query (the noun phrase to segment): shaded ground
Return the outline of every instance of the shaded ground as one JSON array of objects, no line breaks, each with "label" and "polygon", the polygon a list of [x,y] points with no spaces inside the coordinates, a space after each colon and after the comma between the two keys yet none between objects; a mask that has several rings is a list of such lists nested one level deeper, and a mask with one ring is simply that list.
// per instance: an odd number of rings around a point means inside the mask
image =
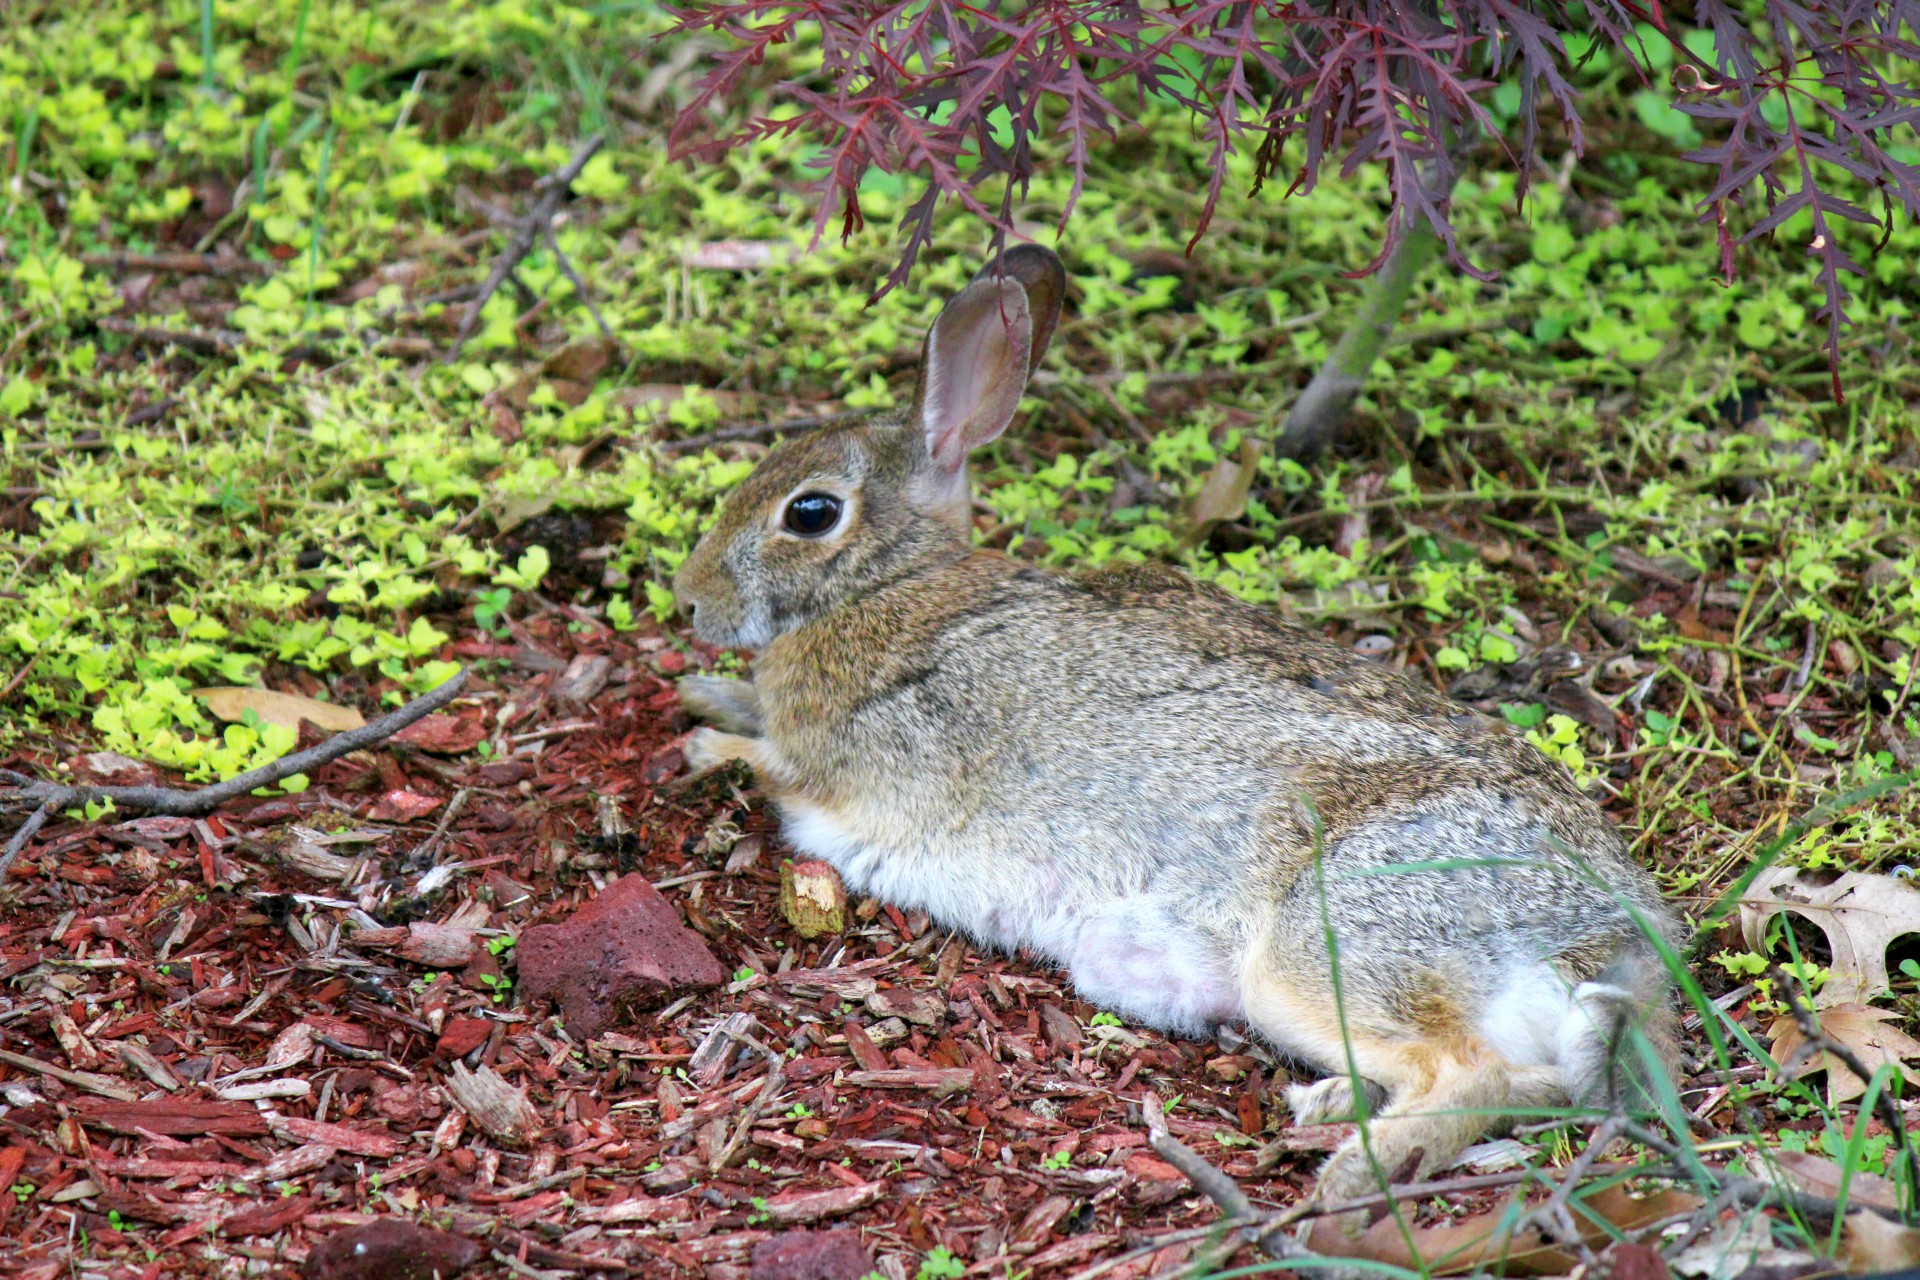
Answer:
[{"label": "shaded ground", "polygon": [[[1135,1105],[1145,1089],[1172,1100],[1172,1131],[1275,1202],[1290,1200],[1338,1126],[1291,1132],[1260,1158],[1253,1144],[1279,1116],[1264,1057],[1102,1025],[1046,968],[976,953],[920,918],[865,901],[846,937],[803,943],[778,913],[780,843],[759,803],[718,779],[687,786],[673,739],[687,724],[666,679],[682,656],[658,637],[571,636],[550,618],[532,621],[519,644],[458,646],[496,673],[452,714],[510,747],[500,760],[459,764],[400,745],[325,767],[304,796],[242,804],[208,819],[51,824],[16,869],[0,952],[11,985],[46,996],[8,1020],[7,1150],[16,1194],[4,1208],[23,1248],[5,1260],[28,1274],[146,1274],[153,1249],[167,1274],[219,1274],[234,1256],[297,1265],[318,1236],[383,1209],[446,1224],[538,1266],[723,1276],[780,1227],[832,1219],[861,1226],[877,1253],[919,1260],[937,1247],[983,1266],[1065,1275],[1216,1215],[1171,1168],[1147,1153]],[[644,875],[668,892],[738,980],[575,1045],[549,1013],[494,998],[501,967],[484,943],[566,915],[596,885],[618,874]],[[467,1126],[439,1089],[453,1060],[491,1067],[527,1095],[539,1119],[521,1150]],[[356,902],[382,924],[454,923],[411,960],[355,939]],[[585,703],[552,700],[568,659],[584,652],[612,659],[606,686]],[[717,1023],[732,1014],[739,1038],[688,1068]],[[1110,1274],[1146,1274],[1186,1254],[1179,1242]],[[474,961],[452,971],[460,928],[478,930]],[[437,716],[428,727],[444,741],[472,739]],[[781,1084],[767,1094],[768,1052],[780,1058]]]}]

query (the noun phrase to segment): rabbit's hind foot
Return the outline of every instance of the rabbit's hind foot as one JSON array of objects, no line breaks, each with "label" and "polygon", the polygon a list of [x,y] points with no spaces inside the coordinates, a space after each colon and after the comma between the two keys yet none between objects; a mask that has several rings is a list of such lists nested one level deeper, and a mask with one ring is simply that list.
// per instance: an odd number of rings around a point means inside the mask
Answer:
[{"label": "rabbit's hind foot", "polygon": [[[1336,1075],[1310,1084],[1292,1084],[1287,1087],[1286,1101],[1297,1125],[1310,1125],[1354,1120],[1357,1110],[1352,1076]],[[1361,1081],[1367,1093],[1369,1114],[1379,1109],[1383,1099],[1380,1089],[1369,1081]]]},{"label": "rabbit's hind foot", "polygon": [[[1378,1193],[1385,1183],[1423,1179],[1449,1163],[1459,1152],[1482,1136],[1492,1124],[1489,1114],[1512,1105],[1514,1091],[1508,1065],[1482,1043],[1471,1039],[1408,1041],[1353,1038],[1351,1051],[1367,1076],[1385,1089],[1386,1103],[1363,1128],[1334,1151],[1320,1171],[1314,1196],[1327,1205]],[[1356,1231],[1365,1225],[1366,1213],[1340,1216],[1343,1230]]]}]

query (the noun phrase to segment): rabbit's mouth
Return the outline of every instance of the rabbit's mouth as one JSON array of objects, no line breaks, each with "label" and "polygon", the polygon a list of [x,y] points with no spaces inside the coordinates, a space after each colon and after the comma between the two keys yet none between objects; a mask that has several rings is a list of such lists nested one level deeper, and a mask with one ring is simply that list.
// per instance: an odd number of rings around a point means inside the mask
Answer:
[{"label": "rabbit's mouth", "polygon": [[776,631],[770,618],[760,609],[749,610],[745,617],[738,618],[722,616],[712,606],[696,603],[693,607],[692,629],[699,639],[722,649],[762,649],[775,637]]}]

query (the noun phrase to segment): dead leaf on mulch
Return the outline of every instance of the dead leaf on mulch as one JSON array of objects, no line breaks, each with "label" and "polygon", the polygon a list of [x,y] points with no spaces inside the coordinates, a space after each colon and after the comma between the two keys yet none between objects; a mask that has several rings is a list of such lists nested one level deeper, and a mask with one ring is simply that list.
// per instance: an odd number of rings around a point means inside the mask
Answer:
[{"label": "dead leaf on mulch", "polygon": [[1920,933],[1920,889],[1893,876],[1849,872],[1830,878],[1793,868],[1772,866],[1756,877],[1749,887],[1740,908],[1742,935],[1748,948],[1764,954],[1766,924],[1776,913],[1790,912],[1812,921],[1827,937],[1831,951],[1831,976],[1812,1000],[1817,1008],[1860,1003],[1878,996],[1891,987],[1885,956],[1889,945],[1901,936]]},{"label": "dead leaf on mulch", "polygon": [[1189,504],[1179,546],[1184,550],[1198,545],[1208,537],[1216,525],[1238,519],[1245,514],[1251,485],[1254,480],[1263,445],[1256,438],[1249,436],[1244,439],[1235,458],[1221,457],[1206,476],[1200,489]]},{"label": "dead leaf on mulch", "polygon": [[[1910,1082],[1920,1083],[1920,1075],[1904,1064],[1907,1059],[1920,1058],[1920,1042],[1886,1022],[1895,1012],[1854,1003],[1821,1009],[1817,1014],[1821,1031],[1854,1052],[1869,1071],[1875,1071],[1883,1064],[1890,1064]],[[1794,1063],[1789,1078],[1797,1078],[1818,1071],[1826,1071],[1829,1103],[1836,1105],[1862,1096],[1867,1085],[1835,1057],[1824,1051],[1802,1054],[1806,1040],[1792,1016],[1782,1015],[1769,1024],[1768,1033],[1772,1055],[1780,1064]]]},{"label": "dead leaf on mulch", "polygon": [[1849,1178],[1835,1161],[1807,1152],[1778,1151],[1771,1154],[1772,1169],[1787,1186],[1801,1193],[1837,1201],[1844,1181],[1848,1203],[1894,1210],[1900,1207],[1898,1189],[1889,1179],[1871,1173],[1855,1172]]},{"label": "dead leaf on mulch", "polygon": [[[1406,1230],[1391,1214],[1382,1218],[1357,1237],[1347,1237],[1333,1217],[1316,1220],[1305,1245],[1322,1255],[1364,1258],[1441,1275],[1456,1274],[1499,1264],[1504,1275],[1566,1275],[1580,1260],[1566,1247],[1550,1244],[1536,1231],[1512,1234],[1509,1210],[1504,1204],[1456,1221]],[[1698,1197],[1669,1187],[1638,1198],[1613,1185],[1580,1198],[1575,1216],[1589,1245],[1600,1248],[1611,1238],[1594,1217],[1621,1231],[1690,1212],[1703,1203]]]},{"label": "dead leaf on mulch", "polygon": [[301,721],[306,720],[329,732],[340,732],[360,728],[366,721],[355,708],[262,688],[225,686],[191,689],[192,695],[201,699],[216,718],[229,722],[242,722],[250,711],[259,721],[297,730]]},{"label": "dead leaf on mulch", "polygon": [[1859,1209],[1848,1213],[1841,1224],[1840,1257],[1849,1274],[1855,1275],[1895,1271],[1920,1266],[1920,1230],[1899,1224],[1869,1210]]}]

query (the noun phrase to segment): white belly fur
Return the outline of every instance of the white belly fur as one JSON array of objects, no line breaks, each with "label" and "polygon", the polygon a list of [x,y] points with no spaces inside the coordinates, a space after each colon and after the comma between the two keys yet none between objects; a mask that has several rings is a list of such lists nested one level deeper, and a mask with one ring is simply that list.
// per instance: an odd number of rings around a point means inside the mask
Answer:
[{"label": "white belly fur", "polygon": [[[1164,898],[1148,894],[1097,902],[1054,866],[1021,865],[1010,860],[994,861],[992,879],[981,877],[923,849],[890,848],[875,841],[868,826],[795,797],[782,803],[783,832],[798,850],[833,864],[851,888],[899,906],[925,910],[935,921],[1006,951],[1025,946],[1066,967],[1081,998],[1154,1027],[1198,1033],[1241,1017],[1237,957],[1220,956],[1217,944],[1183,925]],[[985,861],[977,853],[966,862]]]}]

